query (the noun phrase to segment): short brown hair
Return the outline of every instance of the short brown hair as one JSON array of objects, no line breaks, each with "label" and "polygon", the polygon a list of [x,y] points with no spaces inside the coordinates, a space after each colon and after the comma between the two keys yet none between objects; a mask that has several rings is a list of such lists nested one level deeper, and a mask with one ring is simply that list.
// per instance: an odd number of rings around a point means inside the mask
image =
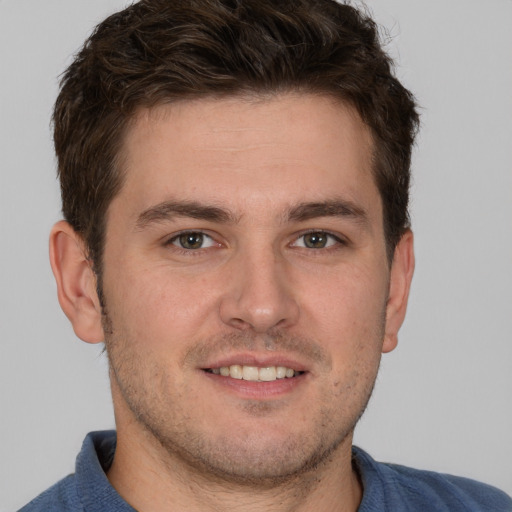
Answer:
[{"label": "short brown hair", "polygon": [[418,118],[413,97],[393,75],[391,61],[381,47],[377,27],[370,17],[350,6],[327,0],[143,0],[111,16],[97,26],[64,74],[54,112],[54,136],[61,187],[64,217],[84,239],[96,272],[100,274],[105,232],[105,220],[108,206],[122,185],[123,175],[117,160],[126,127],[137,109],[185,98],[294,91],[324,94],[338,98],[351,104],[371,130],[374,142],[374,175],[383,203],[384,224],[388,253],[391,260],[396,244],[409,224],[408,207],[411,150],[418,124]]}]

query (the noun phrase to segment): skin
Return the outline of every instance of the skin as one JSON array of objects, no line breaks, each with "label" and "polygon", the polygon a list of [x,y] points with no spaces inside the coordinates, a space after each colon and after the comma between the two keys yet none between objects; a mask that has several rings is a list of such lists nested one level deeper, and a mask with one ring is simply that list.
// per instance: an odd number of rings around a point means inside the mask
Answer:
[{"label": "skin", "polygon": [[[106,309],[103,316],[96,292],[96,284],[81,239],[64,221],[57,224],[51,234],[51,259],[58,286],[60,302],[80,339],[93,343],[105,340],[111,365],[111,381],[119,445],[108,477],[115,488],[136,510],[269,510],[356,510],[363,492],[351,464],[352,432],[368,401],[377,374],[381,353],[395,349],[398,331],[404,317],[414,264],[411,232],[406,232],[397,246],[391,265],[386,256],[381,200],[371,173],[372,135],[352,108],[322,96],[284,94],[269,98],[241,98],[192,100],[140,111],[127,134],[122,155],[127,179],[108,209],[103,281]],[[237,363],[263,366],[280,365],[300,370],[300,377],[267,383],[253,383],[210,374],[205,369]],[[183,231],[190,233],[196,245],[183,247]]]}]

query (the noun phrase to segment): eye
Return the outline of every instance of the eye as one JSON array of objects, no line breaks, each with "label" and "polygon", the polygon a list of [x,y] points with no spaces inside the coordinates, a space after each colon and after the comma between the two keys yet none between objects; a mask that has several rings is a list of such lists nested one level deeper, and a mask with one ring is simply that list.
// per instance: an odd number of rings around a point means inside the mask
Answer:
[{"label": "eye", "polygon": [[312,231],[304,234],[297,239],[292,245],[296,247],[302,247],[310,249],[322,249],[327,248],[343,242],[340,239],[331,234],[321,231]]},{"label": "eye", "polygon": [[168,243],[178,247],[182,249],[191,250],[195,250],[202,249],[214,246],[215,244],[214,240],[209,236],[201,232],[184,232],[170,239]]}]

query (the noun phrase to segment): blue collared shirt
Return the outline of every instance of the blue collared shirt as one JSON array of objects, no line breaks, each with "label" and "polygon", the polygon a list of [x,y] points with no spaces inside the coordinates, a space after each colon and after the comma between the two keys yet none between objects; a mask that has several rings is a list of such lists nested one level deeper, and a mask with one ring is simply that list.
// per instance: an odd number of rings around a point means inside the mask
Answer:
[{"label": "blue collared shirt", "polygon": [[[353,451],[353,463],[360,475],[364,490],[363,499],[357,512],[412,512],[416,511],[455,512],[512,512],[512,499],[502,492],[490,486],[469,479],[409,468],[397,465],[378,463],[362,450],[354,446]],[[105,473],[113,460],[116,444],[116,431],[105,431],[88,433],[77,459],[75,473],[68,476],[44,492],[18,512],[137,512],[125,502],[110,484]]]}]

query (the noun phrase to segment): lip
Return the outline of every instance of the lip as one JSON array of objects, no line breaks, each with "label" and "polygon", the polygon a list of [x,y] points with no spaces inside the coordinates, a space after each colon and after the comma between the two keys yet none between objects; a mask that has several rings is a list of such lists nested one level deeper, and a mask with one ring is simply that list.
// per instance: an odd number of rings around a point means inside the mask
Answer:
[{"label": "lip", "polygon": [[[310,378],[309,367],[295,358],[282,354],[275,353],[271,354],[239,353],[212,360],[198,368],[203,376],[208,379],[210,383],[217,386],[231,394],[243,399],[258,400],[262,401],[277,398],[281,398],[301,387]],[[214,374],[204,371],[207,369],[228,367],[233,365],[265,367],[276,366],[281,366],[293,369],[302,373],[291,378],[277,379],[273,381],[248,381]]]},{"label": "lip", "polygon": [[275,353],[271,355],[263,354],[239,353],[241,354],[234,354],[210,361],[206,362],[206,364],[200,366],[201,370],[208,369],[226,367],[234,365],[263,367],[280,366],[286,367],[301,372],[306,372],[310,369],[305,364],[292,357]]},{"label": "lip", "polygon": [[236,379],[202,371],[202,375],[208,379],[214,384],[243,399],[258,400],[262,401],[274,398],[281,398],[286,395],[291,393],[303,385],[310,375],[306,372],[291,378],[276,379],[278,380],[265,382],[259,381],[248,381],[241,379]]}]

